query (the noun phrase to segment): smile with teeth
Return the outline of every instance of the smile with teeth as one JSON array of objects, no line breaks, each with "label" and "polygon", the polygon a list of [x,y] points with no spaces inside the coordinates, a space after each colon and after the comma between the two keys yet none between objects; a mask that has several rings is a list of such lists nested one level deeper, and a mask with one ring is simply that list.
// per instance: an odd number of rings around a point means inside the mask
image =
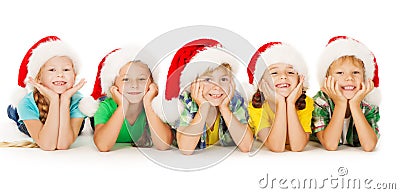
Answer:
[{"label": "smile with teeth", "polygon": [[57,86],[62,86],[66,84],[68,82],[62,81],[54,81],[53,84]]},{"label": "smile with teeth", "polygon": [[290,87],[290,84],[286,83],[283,83],[275,85],[276,88],[286,88]]},{"label": "smile with teeth", "polygon": [[221,97],[222,97],[223,94],[209,94],[209,96],[215,99],[217,99]]},{"label": "smile with teeth", "polygon": [[347,85],[349,86],[343,86],[342,89],[346,91],[351,91],[355,89],[357,87],[353,86]]}]

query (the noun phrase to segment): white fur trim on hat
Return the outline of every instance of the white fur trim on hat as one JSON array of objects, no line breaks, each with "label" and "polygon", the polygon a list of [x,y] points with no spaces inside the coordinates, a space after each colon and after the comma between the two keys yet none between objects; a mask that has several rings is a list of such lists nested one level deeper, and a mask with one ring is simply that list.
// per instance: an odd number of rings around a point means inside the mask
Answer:
[{"label": "white fur trim on hat", "polygon": [[280,42],[276,42],[276,44],[274,44],[261,53],[260,55],[263,61],[263,63],[259,58],[256,64],[254,75],[256,80],[253,85],[260,81],[266,69],[271,65],[279,63],[287,64],[293,66],[294,70],[298,72],[298,74],[303,75],[305,79],[303,85],[305,88],[309,88],[308,75],[308,69],[305,61],[301,54],[292,46],[285,43]]},{"label": "white fur trim on hat", "polygon": [[[120,49],[108,55],[104,62],[104,66],[102,68],[100,76],[101,80],[101,84],[102,92],[103,93],[107,94],[108,97],[111,97],[110,88],[114,83],[115,79],[119,74],[120,69],[126,64],[131,61],[133,61],[140,50],[140,48],[133,47],[130,47],[126,48]],[[141,62],[145,63],[144,61]]]},{"label": "white fur trim on hat", "polygon": [[318,62],[318,66],[317,77],[321,87],[323,86],[326,75],[329,68],[332,63],[339,58],[343,56],[353,56],[363,62],[365,71],[365,75],[364,76],[365,80],[369,79],[373,80],[375,87],[366,97],[364,100],[369,103],[373,105],[379,105],[381,100],[381,95],[378,89],[379,85],[378,66],[374,55],[365,45],[358,41],[352,38],[344,36],[337,36],[332,38],[327,45],[322,53]]},{"label": "white fur trim on hat", "polygon": [[[36,48],[32,50],[32,54],[29,59],[29,63],[27,64],[28,70],[28,71],[27,75],[25,79],[25,83],[28,81],[29,77],[35,78],[39,72],[41,67],[50,59],[56,56],[65,56],[71,59],[73,63],[76,75],[77,74],[78,74],[81,67],[80,63],[77,56],[65,43],[60,40],[56,40],[54,41],[50,41],[42,43]],[[34,89],[31,86],[30,89]]]},{"label": "white fur trim on hat", "polygon": [[370,51],[365,45],[353,39],[349,38],[343,39],[338,39],[328,44],[322,53],[319,60],[318,65],[318,79],[321,87],[323,84],[327,71],[332,63],[337,59],[343,56],[354,56],[362,61],[363,61],[365,69],[365,78],[373,79],[375,67],[374,58],[373,54]]}]

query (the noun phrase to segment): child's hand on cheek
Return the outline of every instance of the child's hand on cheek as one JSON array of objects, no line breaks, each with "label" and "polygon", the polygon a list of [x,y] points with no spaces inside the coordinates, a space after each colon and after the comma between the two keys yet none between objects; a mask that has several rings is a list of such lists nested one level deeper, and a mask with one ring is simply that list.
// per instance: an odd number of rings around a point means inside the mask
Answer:
[{"label": "child's hand on cheek", "polygon": [[199,106],[205,102],[207,101],[204,97],[203,95],[204,85],[201,80],[196,79],[191,85],[190,92],[191,90],[191,96],[192,98],[196,103]]},{"label": "child's hand on cheek", "polygon": [[[228,108],[229,110],[229,106],[230,102],[232,99],[234,95],[235,89],[236,88],[234,82],[232,81],[229,86],[229,94],[227,94],[227,95],[222,102],[219,107],[221,109]],[[225,92],[227,92],[226,90]]]},{"label": "child's hand on cheek", "polygon": [[73,87],[67,90],[63,93],[61,94],[61,98],[64,99],[69,99],[79,90],[87,83],[85,79],[81,79],[79,83]]},{"label": "child's hand on cheek", "polygon": [[152,100],[158,95],[158,87],[155,83],[151,83],[148,88],[148,89],[145,94],[143,100],[146,106],[146,104],[151,104]]},{"label": "child's hand on cheek", "polygon": [[325,78],[324,86],[320,89],[329,96],[333,100],[335,104],[346,104],[347,106],[347,99],[345,98],[343,94],[340,90],[339,86],[337,82],[332,76],[328,76],[328,78]]},{"label": "child's hand on cheek", "polygon": [[304,81],[304,76],[302,75],[301,74],[299,78],[299,82],[298,84],[289,95],[287,98],[287,103],[295,104],[297,100],[302,94],[303,85]]},{"label": "child's hand on cheek", "polygon": [[122,103],[127,104],[125,103],[123,101],[123,97],[121,93],[118,88],[119,87],[113,86],[110,87],[110,92],[112,96],[112,99],[116,102],[118,106],[122,106],[124,104]]},{"label": "child's hand on cheek", "polygon": [[275,90],[271,88],[267,81],[263,80],[261,80],[261,90],[263,93],[265,100],[269,101],[270,102],[274,102],[275,104],[279,102],[285,102],[285,97],[284,97],[276,92]]},{"label": "child's hand on cheek", "polygon": [[349,100],[349,103],[353,104],[358,106],[361,102],[374,88],[374,84],[372,80],[370,79],[368,79],[365,85],[364,82],[361,82],[361,89],[357,92],[353,98]]},{"label": "child's hand on cheek", "polygon": [[56,99],[59,100],[59,94],[58,94],[52,90],[46,87],[39,83],[31,77],[29,77],[28,83],[30,84],[37,89],[40,93],[51,101]]}]

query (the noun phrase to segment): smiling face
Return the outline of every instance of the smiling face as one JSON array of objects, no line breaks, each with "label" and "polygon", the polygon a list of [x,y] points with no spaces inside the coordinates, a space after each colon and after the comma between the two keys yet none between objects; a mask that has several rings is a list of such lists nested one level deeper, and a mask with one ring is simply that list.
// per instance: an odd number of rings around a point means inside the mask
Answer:
[{"label": "smiling face", "polygon": [[141,62],[129,62],[121,68],[118,76],[116,77],[115,84],[121,92],[123,96],[127,99],[129,103],[138,103],[142,101],[145,94],[151,82],[150,76],[151,74],[149,69],[147,65]]},{"label": "smiling face", "polygon": [[343,95],[348,99],[353,98],[356,93],[360,90],[361,84],[364,80],[364,66],[362,61],[352,56],[346,56],[338,59],[334,61],[331,65],[328,70],[328,76],[332,76],[335,80],[339,86],[339,88]]},{"label": "smiling face", "polygon": [[231,74],[227,68],[223,66],[219,66],[213,70],[206,73],[199,77],[200,80],[204,80],[204,86],[203,95],[206,100],[210,102],[212,106],[219,106],[228,95],[229,95],[230,91],[231,84],[233,80]]},{"label": "smiling face", "polygon": [[43,65],[38,74],[36,80],[41,84],[55,92],[59,94],[63,93],[67,90],[73,87],[75,80],[75,73],[73,64],[71,59],[67,57],[63,56],[57,56],[50,59]]},{"label": "smiling face", "polygon": [[275,88],[276,92],[285,97],[288,97],[289,95],[294,89],[297,85],[299,81],[299,77],[297,72],[294,70],[292,65],[277,63],[278,64],[273,64],[268,67],[268,70],[270,74],[270,78],[265,72],[261,80],[265,80],[272,79],[274,88]]}]

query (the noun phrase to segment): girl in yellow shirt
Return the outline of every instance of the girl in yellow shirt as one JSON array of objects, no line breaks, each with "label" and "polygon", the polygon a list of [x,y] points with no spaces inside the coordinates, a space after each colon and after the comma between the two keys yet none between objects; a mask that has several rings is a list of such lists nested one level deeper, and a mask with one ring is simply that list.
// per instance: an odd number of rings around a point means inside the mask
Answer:
[{"label": "girl in yellow shirt", "polygon": [[[257,139],[261,140],[266,147],[274,152],[282,152],[286,149],[293,151],[303,151],[308,142],[311,131],[310,127],[313,108],[313,99],[305,95],[308,84],[306,79],[307,69],[304,61],[300,54],[292,47],[287,44],[279,42],[271,42],[261,46],[253,56],[248,66],[249,83],[257,86],[257,90],[248,106],[249,116],[249,126],[253,131]],[[254,79],[259,81],[253,84]],[[259,59],[261,55],[262,60]]]}]

